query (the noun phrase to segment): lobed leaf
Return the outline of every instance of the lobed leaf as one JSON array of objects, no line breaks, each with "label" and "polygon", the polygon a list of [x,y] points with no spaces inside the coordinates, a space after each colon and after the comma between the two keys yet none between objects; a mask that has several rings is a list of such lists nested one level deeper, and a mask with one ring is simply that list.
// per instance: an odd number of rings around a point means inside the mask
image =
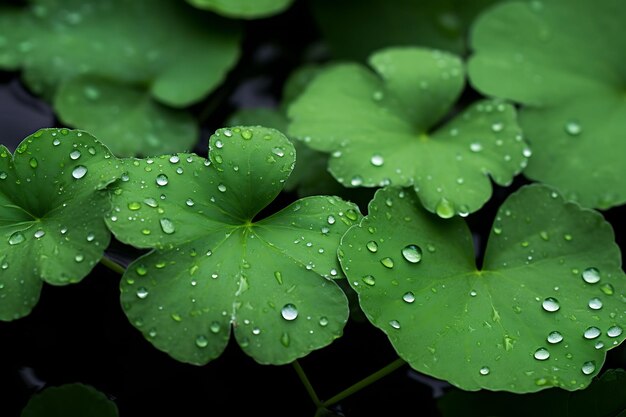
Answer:
[{"label": "lobed leaf", "polygon": [[118,417],[119,415],[117,407],[114,402],[109,399],[101,392],[90,386],[78,383],[60,385],[48,387],[31,397],[26,407],[22,410],[21,417],[83,417],[87,416],[100,417]]},{"label": "lobed leaf", "polygon": [[104,214],[110,210],[110,197],[105,188],[122,174],[117,158],[112,157],[107,148],[86,132],[63,129],[42,129],[26,138],[17,148],[13,157],[4,146],[0,147],[0,320],[8,321],[28,315],[38,300],[43,281],[55,285],[64,285],[82,280],[100,259],[110,240],[110,234],[103,220]]},{"label": "lobed leaf", "polygon": [[357,206],[335,197],[320,196],[301,199],[268,217],[258,220],[257,216],[280,192],[294,165],[295,153],[292,143],[277,130],[259,126],[248,127],[244,126],[218,130],[210,139],[209,161],[189,153],[127,162],[128,173],[114,194],[114,208],[106,223],[119,240],[143,248],[156,248],[129,266],[121,282],[122,305],[131,322],[159,349],[184,362],[203,364],[219,356],[226,347],[232,332],[242,349],[259,363],[284,364],[328,344],[341,335],[348,316],[348,304],[344,293],[331,279],[342,277],[335,254],[341,235],[360,218]]},{"label": "lobed leaf", "polygon": [[615,243],[612,228],[598,213],[567,202],[549,187],[535,185],[522,188],[507,199],[498,212],[489,240],[482,269],[476,268],[470,232],[462,220],[439,220],[417,206],[414,193],[389,187],[378,191],[369,208],[369,213],[358,226],[352,227],[342,239],[339,254],[340,261],[352,287],[358,292],[361,306],[370,321],[386,333],[397,352],[416,370],[445,380],[465,390],[489,389],[525,393],[556,386],[569,390],[585,388],[602,367],[607,352],[624,340],[626,287],[619,249]]}]

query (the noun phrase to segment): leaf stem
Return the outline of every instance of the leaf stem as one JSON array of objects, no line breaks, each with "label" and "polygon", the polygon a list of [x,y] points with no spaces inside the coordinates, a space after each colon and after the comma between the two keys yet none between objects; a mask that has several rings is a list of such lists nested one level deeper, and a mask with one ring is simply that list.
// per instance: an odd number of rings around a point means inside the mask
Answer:
[{"label": "leaf stem", "polygon": [[318,410],[323,407],[322,403],[319,398],[305,373],[303,369],[297,360],[296,360],[291,363],[301,381],[305,387],[306,390]]},{"label": "leaf stem", "polygon": [[398,358],[383,368],[373,373],[329,399],[322,402],[320,406],[326,408],[357,392],[382,378],[407,363],[402,358]]},{"label": "leaf stem", "polygon": [[120,264],[116,262],[104,255],[100,260],[100,263],[105,266],[111,270],[120,274],[121,275],[123,275],[125,271],[125,268]]}]

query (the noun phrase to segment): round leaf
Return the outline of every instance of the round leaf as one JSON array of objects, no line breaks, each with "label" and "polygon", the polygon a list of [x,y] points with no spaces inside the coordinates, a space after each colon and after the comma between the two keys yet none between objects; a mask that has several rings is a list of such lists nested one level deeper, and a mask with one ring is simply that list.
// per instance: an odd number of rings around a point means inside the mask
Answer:
[{"label": "round leaf", "polygon": [[369,59],[377,74],[355,64],[337,65],[325,70],[313,80],[307,89],[289,108],[290,125],[289,133],[314,149],[332,153],[328,169],[338,181],[349,187],[363,186],[372,187],[390,184],[405,186],[413,185],[426,209],[447,218],[457,214],[466,215],[480,208],[491,196],[491,185],[488,175],[498,184],[507,185],[525,166],[530,153],[517,126],[515,110],[511,105],[491,100],[476,103],[442,127],[433,129],[454,104],[464,84],[462,64],[458,58],[442,52],[413,48],[395,48],[376,53]]},{"label": "round leaf", "polygon": [[101,392],[90,386],[76,383],[58,386],[48,387],[33,396],[21,413],[21,417],[83,417],[87,416],[94,417],[118,417],[119,415],[117,407],[114,402],[110,400]]},{"label": "round leaf", "polygon": [[158,249],[136,260],[125,272],[121,285],[122,306],[131,321],[157,347],[178,360],[195,364],[203,364],[219,356],[227,345],[232,330],[244,351],[260,363],[284,364],[330,343],[341,334],[348,317],[347,298],[332,278],[342,278],[335,254],[341,235],[361,217],[356,206],[335,197],[319,196],[299,200],[270,217],[259,220],[254,217],[275,198],[292,169],[295,159],[294,147],[285,136],[273,129],[257,126],[220,129],[210,139],[210,162],[192,154],[181,154],[128,162],[128,172],[114,195],[114,208],[107,221],[116,238],[138,247]]},{"label": "round leaf", "polygon": [[213,11],[224,16],[232,18],[252,19],[269,17],[282,12],[292,4],[293,0],[186,0],[191,4],[199,8]]},{"label": "round leaf", "polygon": [[13,157],[5,147],[0,146],[0,301],[0,320],[12,320],[27,315],[38,301],[42,280],[54,285],[61,285],[77,282],[84,278],[100,259],[110,240],[110,235],[103,220],[103,215],[110,210],[110,198],[105,188],[121,174],[118,162],[109,152],[107,148],[86,132],[63,129],[43,129],[26,138],[18,147]]},{"label": "round leaf", "polygon": [[439,220],[416,206],[414,193],[392,188],[379,190],[369,207],[369,214],[359,225],[351,228],[342,239],[339,252],[341,264],[352,286],[359,294],[360,304],[370,321],[386,333],[397,351],[414,369],[447,381],[465,390],[487,389],[529,393],[553,386],[574,390],[585,387],[601,368],[607,351],[624,340],[626,285],[619,252],[611,227],[598,212],[581,209],[577,204],[565,202],[555,191],[543,186],[526,186],[508,198],[498,212],[489,241],[482,269],[476,268],[469,230],[462,220]]},{"label": "round leaf", "polygon": [[626,17],[626,3],[618,0],[602,0],[598,2],[572,2],[565,0],[557,0],[548,2],[507,3],[493,9],[483,15],[473,28],[472,45],[475,53],[470,61],[469,70],[472,83],[483,93],[509,98],[522,104],[520,123],[532,144],[534,154],[525,173],[528,177],[558,187],[568,198],[576,200],[587,206],[606,208],[626,202],[626,150],[624,146],[626,107],[624,100],[624,65],[626,42],[620,22]]}]

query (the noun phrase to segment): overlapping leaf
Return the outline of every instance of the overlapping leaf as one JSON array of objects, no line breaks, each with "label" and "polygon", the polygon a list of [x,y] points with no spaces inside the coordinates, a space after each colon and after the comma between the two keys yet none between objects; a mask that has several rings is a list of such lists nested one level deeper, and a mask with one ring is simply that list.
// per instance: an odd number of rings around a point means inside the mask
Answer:
[{"label": "overlapping leaf", "polygon": [[0,320],[13,320],[27,315],[38,301],[43,280],[54,285],[63,285],[79,281],[85,277],[101,257],[109,242],[110,234],[103,220],[104,215],[110,210],[110,196],[104,188],[122,174],[117,159],[111,156],[107,148],[86,132],[63,129],[43,129],[26,138],[19,146],[13,157],[4,146],[0,146]]},{"label": "overlapping leaf", "polygon": [[157,347],[178,360],[195,364],[203,364],[219,356],[228,343],[232,331],[242,349],[260,363],[280,364],[289,362],[329,343],[340,335],[348,317],[347,301],[343,291],[330,279],[342,277],[335,253],[341,236],[360,216],[357,206],[334,197],[322,196],[301,199],[267,218],[258,220],[255,216],[278,195],[293,167],[295,156],[293,145],[284,135],[273,129],[257,126],[220,129],[210,139],[209,161],[192,154],[179,154],[129,162],[128,171],[114,197],[114,208],[108,219],[109,226],[118,239],[141,248],[157,248],[130,265],[121,282],[121,298],[124,309],[131,322]]},{"label": "overlapping leaf", "polygon": [[186,0],[191,4],[199,8],[210,10],[227,17],[233,18],[252,19],[269,17],[282,12],[288,8],[292,4],[293,0]]},{"label": "overlapping leaf", "polygon": [[340,64],[329,68],[316,77],[305,91],[289,108],[290,125],[289,133],[314,149],[331,153],[329,170],[338,181],[349,187],[365,186],[372,187],[390,184],[404,186],[413,185],[423,205],[429,210],[447,218],[457,214],[465,215],[479,209],[491,196],[490,176],[497,184],[506,185],[523,169],[530,154],[517,125],[515,110],[511,105],[494,100],[487,100],[474,104],[441,127],[436,127],[450,111],[464,86],[463,66],[458,58],[443,52],[414,48],[393,48],[377,52],[369,60],[376,73],[356,64]]},{"label": "overlapping leaf", "polygon": [[[128,2],[123,0],[89,1],[77,0],[53,1],[33,0],[28,8],[18,9],[4,6],[0,11],[0,24],[10,40],[0,44],[0,65],[12,69],[22,66],[24,80],[32,90],[55,102],[60,119],[69,124],[80,123],[97,133],[111,135],[100,137],[117,154],[143,154],[143,144],[152,143],[150,151],[159,149],[159,153],[189,148],[196,138],[197,128],[185,113],[172,111],[165,106],[181,108],[199,101],[219,83],[238,57],[238,32],[224,20],[198,11],[178,0],[143,0]],[[125,127],[132,128],[133,148],[126,136],[111,134],[110,127],[117,117],[124,120]],[[76,81],[70,86],[63,85],[77,76],[96,77],[98,80]],[[143,129],[150,123],[171,124],[175,127]],[[98,111],[86,112],[80,101],[89,103],[89,107]],[[172,128],[185,136],[170,137]],[[104,118],[103,113],[113,119]]]},{"label": "overlapping leaf", "polygon": [[371,322],[385,332],[398,353],[416,370],[450,382],[466,390],[490,389],[524,393],[555,386],[570,390],[584,388],[601,369],[607,351],[623,341],[626,324],[626,278],[621,268],[620,254],[611,227],[599,213],[581,208],[576,203],[566,203],[553,189],[534,185],[525,187],[508,198],[498,212],[489,240],[482,268],[476,268],[469,230],[461,219],[442,221],[417,207],[413,192],[395,188],[380,189],[369,207],[369,214],[359,225],[351,228],[342,239],[339,252],[341,264],[352,286],[359,294],[360,304]]},{"label": "overlapping leaf", "polygon": [[84,417],[88,416],[99,417],[118,417],[119,415],[117,407],[115,403],[109,399],[101,392],[90,386],[78,383],[72,383],[59,386],[54,386],[48,387],[33,396],[21,413],[21,417]]},{"label": "overlapping leaf", "polygon": [[626,3],[619,0],[581,1],[554,0],[543,2],[513,2],[502,5],[488,12],[477,21],[473,30],[471,41],[475,53],[469,64],[469,72],[473,85],[484,93],[514,100],[524,105],[520,114],[520,122],[535,152],[526,172],[528,177],[557,187],[569,198],[579,201],[586,206],[605,208],[626,203],[626,125],[622,122],[626,117],[624,79],[626,75],[626,40],[621,22],[626,18]]}]

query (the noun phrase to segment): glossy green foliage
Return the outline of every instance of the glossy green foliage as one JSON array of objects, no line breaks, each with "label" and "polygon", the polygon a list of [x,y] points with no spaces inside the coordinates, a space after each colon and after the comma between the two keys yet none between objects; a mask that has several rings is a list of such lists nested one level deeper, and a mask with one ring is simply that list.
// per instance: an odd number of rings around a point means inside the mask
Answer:
[{"label": "glossy green foliage", "polygon": [[292,4],[293,0],[186,0],[191,4],[199,8],[209,10],[227,17],[233,18],[250,19],[265,18],[283,12]]},{"label": "glossy green foliage", "polygon": [[110,240],[110,234],[105,225],[103,215],[110,210],[110,197],[105,188],[122,174],[117,158],[112,157],[107,148],[86,132],[63,129],[43,129],[26,138],[16,149],[15,155],[11,155],[4,146],[0,146],[0,320],[13,320],[27,315],[38,301],[43,280],[52,285],[64,285],[82,280],[100,259]]},{"label": "glossy green foliage", "polygon": [[357,207],[336,197],[320,196],[298,200],[269,217],[258,219],[258,215],[280,192],[294,165],[295,153],[292,143],[277,130],[258,126],[220,129],[210,139],[209,161],[192,154],[179,154],[144,160],[128,160],[127,172],[114,195],[114,207],[107,223],[117,238],[136,247],[157,249],[131,263],[121,282],[122,305],[131,322],[157,347],[178,360],[195,364],[203,364],[219,356],[226,347],[232,332],[241,348],[259,363],[284,364],[330,343],[341,334],[348,317],[347,297],[332,279],[342,277],[335,252],[342,234],[361,217]]},{"label": "glossy green foliage", "polygon": [[470,393],[457,390],[447,393],[437,401],[443,417],[482,417],[486,416],[501,417],[526,417],[531,415],[542,416],[577,417],[612,417],[617,416],[626,409],[626,372],[622,369],[610,369],[596,379],[584,390],[569,392],[558,389],[552,389],[529,395],[522,395],[500,392],[493,392],[483,391],[479,393]]},{"label": "glossy green foliage", "polygon": [[309,0],[311,9],[334,58],[365,60],[372,51],[391,46],[419,46],[435,48],[462,54],[467,50],[466,36],[469,24],[480,11],[497,2],[497,0],[423,0],[419,1],[409,0]]},{"label": "glossy green foliage", "polygon": [[395,188],[380,189],[370,204],[368,216],[357,226],[351,228],[342,239],[339,255],[342,266],[353,288],[358,292],[361,306],[371,322],[385,332],[400,356],[418,371],[446,380],[465,390],[489,389],[524,393],[555,386],[570,390],[585,388],[602,366],[607,351],[624,340],[626,283],[612,229],[599,213],[565,202],[553,189],[534,185],[522,188],[507,199],[497,214],[481,268],[476,268],[470,232],[461,219],[441,220],[419,208],[413,192]]},{"label": "glossy green foliage", "polygon": [[[81,0],[55,1],[33,0],[28,7],[14,9],[4,5],[0,10],[0,23],[11,42],[0,43],[0,66],[11,69],[22,68],[24,80],[33,91],[54,102],[61,121],[92,131],[118,155],[150,154],[185,150],[196,140],[197,128],[186,114],[165,107],[183,108],[197,102],[219,84],[238,57],[238,30],[226,21],[196,10],[179,0],[139,0],[130,2],[123,0],[87,1]],[[111,131],[111,123],[120,118],[125,130],[120,134]],[[84,103],[89,103],[90,111],[86,111]],[[172,137],[173,130],[182,136]],[[172,123],[172,127],[158,128]],[[81,79],[72,81],[78,75]]]},{"label": "glossy green foliage", "polygon": [[36,394],[31,398],[26,406],[21,413],[21,417],[118,417],[119,415],[117,407],[114,402],[110,400],[101,392],[90,386],[78,383],[72,383],[59,386],[51,386]]},{"label": "glossy green foliage", "polygon": [[626,147],[623,139],[626,135],[626,108],[624,80],[626,76],[626,40],[622,23],[626,17],[626,3],[620,0],[580,1],[553,0],[542,2],[511,2],[497,7],[481,16],[474,25],[471,42],[474,53],[469,65],[469,73],[473,85],[483,93],[515,100],[523,105],[520,117],[520,123],[533,148],[534,154],[525,173],[529,178],[555,186],[569,198],[591,207],[606,208],[626,202]]},{"label": "glossy green foliage", "polygon": [[325,70],[313,80],[305,91],[289,108],[289,133],[314,149],[330,153],[329,170],[338,181],[348,187],[372,187],[388,185],[414,186],[422,203],[428,210],[446,218],[459,214],[466,215],[479,209],[491,196],[490,176],[497,184],[506,185],[523,169],[530,154],[516,121],[516,113],[511,105],[495,100],[484,100],[474,104],[442,126],[438,126],[457,100],[464,86],[464,68],[459,58],[443,52],[416,48],[391,48],[371,55],[370,64],[374,71],[356,64],[338,64]]}]

